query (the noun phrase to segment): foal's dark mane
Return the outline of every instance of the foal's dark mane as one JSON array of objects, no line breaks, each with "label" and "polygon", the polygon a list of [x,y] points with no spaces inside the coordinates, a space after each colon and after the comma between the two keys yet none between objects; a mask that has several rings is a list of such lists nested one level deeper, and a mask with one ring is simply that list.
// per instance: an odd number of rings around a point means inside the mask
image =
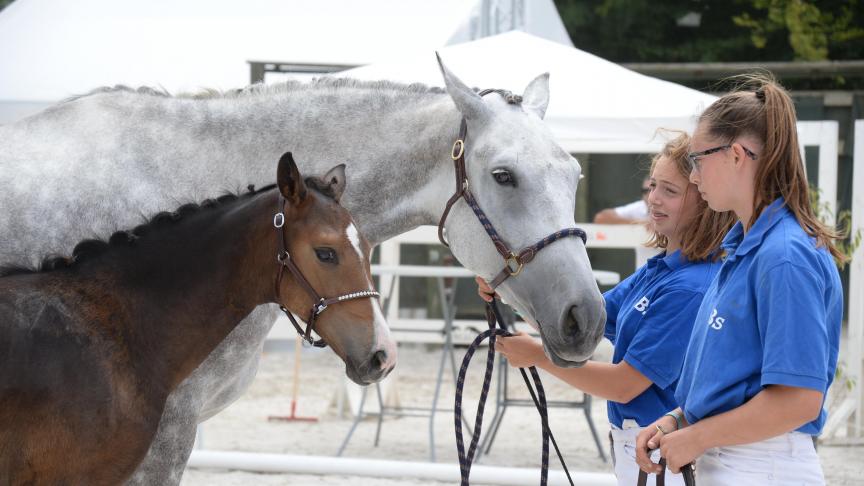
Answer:
[{"label": "foal's dark mane", "polygon": [[[38,267],[10,264],[0,265],[0,278],[15,275],[39,273],[71,268],[82,262],[104,255],[113,248],[134,246],[138,240],[155,231],[168,227],[172,227],[181,222],[191,215],[202,213],[203,211],[226,207],[239,201],[243,201],[257,195],[275,188],[275,183],[256,189],[253,184],[247,187],[247,192],[240,194],[228,192],[214,199],[207,199],[199,203],[187,203],[172,212],[164,211],[156,214],[142,224],[130,230],[115,231],[107,240],[95,238],[82,240],[74,248],[71,256],[53,255],[46,256]],[[336,199],[332,188],[316,178],[310,177],[305,180],[307,187],[331,199]]]}]

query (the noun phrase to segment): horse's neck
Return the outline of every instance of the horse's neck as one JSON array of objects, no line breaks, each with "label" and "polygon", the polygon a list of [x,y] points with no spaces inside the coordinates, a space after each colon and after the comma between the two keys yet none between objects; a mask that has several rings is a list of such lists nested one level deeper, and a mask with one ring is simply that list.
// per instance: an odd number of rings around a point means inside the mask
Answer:
[{"label": "horse's neck", "polygon": [[[376,244],[421,225],[436,224],[450,192],[454,190],[452,162],[449,157],[450,149],[457,135],[460,117],[448,95],[443,93],[403,98],[385,90],[376,94],[360,91],[354,97],[348,96],[346,105],[335,108],[313,103],[311,110],[320,110],[319,119],[307,117],[297,126],[298,134],[305,139],[312,131],[323,130],[318,142],[329,149],[313,161],[315,171],[321,173],[338,163],[347,162],[348,185],[342,202],[351,212],[360,229],[372,243]],[[321,119],[328,120],[325,126],[321,126]]]},{"label": "horse's neck", "polygon": [[[234,101],[234,108],[222,111],[229,127],[235,127],[223,134],[227,152],[221,156],[223,166],[236,173],[233,177],[223,177],[208,164],[211,176],[243,184],[251,182],[244,172],[258,172],[258,180],[272,179],[272,166],[267,163],[288,150],[293,151],[303,174],[322,175],[336,164],[347,163],[348,184],[342,202],[351,212],[361,231],[373,245],[423,224],[436,224],[453,184],[452,163],[448,154],[458,132],[460,117],[447,93],[412,93],[400,88],[343,87],[338,89],[298,89],[275,95],[252,95]],[[211,109],[227,100],[210,100]]]},{"label": "horse's neck", "polygon": [[273,258],[277,246],[275,230],[270,222],[276,205],[276,191],[269,191],[248,201],[237,201],[224,207],[202,210],[201,214],[186,216],[193,220],[174,223],[175,227],[156,229],[131,248],[122,249],[94,262],[85,274],[98,281],[100,272],[107,272],[107,278],[100,280],[111,282],[113,292],[124,309],[125,320],[131,328],[129,335],[137,337],[136,345],[150,357],[151,369],[173,387],[191,373],[255,306],[272,300],[277,266]]}]

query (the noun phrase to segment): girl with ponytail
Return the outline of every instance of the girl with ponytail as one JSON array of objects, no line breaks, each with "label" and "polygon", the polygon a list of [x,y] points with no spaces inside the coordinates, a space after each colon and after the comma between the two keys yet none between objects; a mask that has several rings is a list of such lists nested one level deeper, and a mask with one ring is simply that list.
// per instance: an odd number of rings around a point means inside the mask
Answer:
[{"label": "girl with ponytail", "polygon": [[836,370],[843,304],[841,283],[832,257],[841,257],[832,241],[838,236],[818,220],[810,205],[807,180],[797,138],[795,109],[787,92],[769,77],[748,75],[741,87],[714,102],[700,117],[690,144],[690,181],[696,185],[703,199],[714,211],[732,211],[739,220],[722,241],[725,258],[698,311],[675,395],[678,407],[656,421],[637,437],[637,462],[645,472],[658,472],[659,467],[651,462],[646,451],[658,447],[673,472],[695,460],[699,485],[825,484],[814,443],[825,422],[824,399]]}]

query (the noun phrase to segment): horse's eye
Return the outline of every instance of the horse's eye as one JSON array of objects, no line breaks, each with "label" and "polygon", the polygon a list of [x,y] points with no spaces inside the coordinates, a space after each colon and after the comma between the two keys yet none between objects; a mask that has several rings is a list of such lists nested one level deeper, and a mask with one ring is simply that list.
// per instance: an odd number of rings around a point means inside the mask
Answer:
[{"label": "horse's eye", "polygon": [[516,182],[515,178],[508,170],[504,169],[496,169],[491,172],[496,182],[502,185],[510,185],[516,188]]},{"label": "horse's eye", "polygon": [[321,262],[326,263],[338,263],[338,258],[336,253],[334,249],[330,248],[315,248],[315,252],[317,257]]}]

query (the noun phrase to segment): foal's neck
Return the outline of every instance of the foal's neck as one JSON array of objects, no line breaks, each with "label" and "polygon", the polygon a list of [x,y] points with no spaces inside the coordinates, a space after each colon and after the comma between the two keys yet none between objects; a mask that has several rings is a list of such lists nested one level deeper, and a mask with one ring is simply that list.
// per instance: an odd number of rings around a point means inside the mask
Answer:
[{"label": "foal's neck", "polygon": [[134,246],[112,254],[93,269],[98,279],[100,270],[107,270],[109,284],[124,308],[125,321],[129,323],[131,335],[142,359],[173,388],[197,367],[222,340],[258,305],[273,301],[276,272],[277,235],[271,221],[277,205],[278,191],[273,189],[215,208],[203,209],[168,227],[155,229]]}]

